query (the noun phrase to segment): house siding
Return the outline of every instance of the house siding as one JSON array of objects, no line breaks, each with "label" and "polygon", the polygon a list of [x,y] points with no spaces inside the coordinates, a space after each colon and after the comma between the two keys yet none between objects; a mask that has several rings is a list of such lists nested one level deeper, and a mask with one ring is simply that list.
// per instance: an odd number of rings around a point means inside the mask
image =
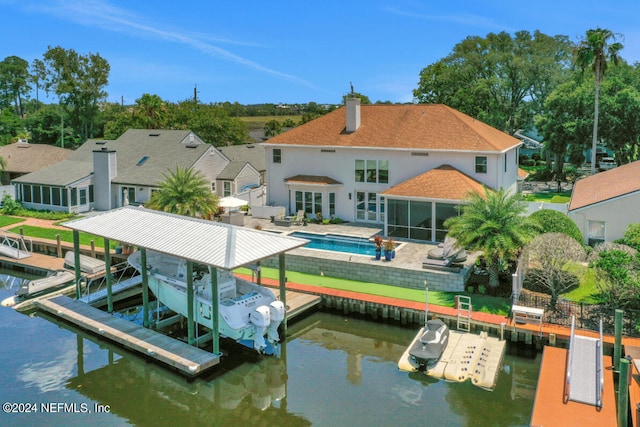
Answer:
[{"label": "house siding", "polygon": [[260,184],[260,173],[253,168],[247,164],[238,175],[236,178],[236,193],[240,191],[244,186],[251,184]]},{"label": "house siding", "polygon": [[628,225],[640,222],[640,192],[636,192],[607,201],[571,211],[567,215],[575,222],[582,233],[584,238],[584,244],[588,243],[589,233],[588,227],[589,221],[603,221],[605,224],[605,241],[610,242],[624,237],[624,233]]},{"label": "house siding", "polygon": [[[197,171],[201,172],[205,180],[209,183],[216,181],[217,177],[230,162],[225,156],[212,146],[209,152],[205,154],[195,163],[194,167]],[[216,187],[216,194],[221,197],[222,191],[217,182]]]},{"label": "house siding", "polygon": [[[444,164],[448,164],[491,188],[505,187],[512,192],[516,190],[517,166],[515,159],[515,148],[507,152],[507,173],[504,172],[504,153],[484,153],[429,151],[428,155],[412,155],[412,153],[427,153],[423,151],[404,149],[390,150],[354,148],[324,147],[335,152],[323,152],[321,147],[296,147],[284,146],[267,146],[267,182],[269,190],[269,204],[285,206],[292,213],[295,209],[295,196],[284,180],[298,174],[327,176],[340,182],[344,185],[329,188],[316,185],[296,185],[296,188],[303,188],[308,191],[336,192],[336,216],[349,221],[355,221],[356,203],[355,191],[362,191],[379,193],[406,180]],[[388,160],[388,183],[355,182],[355,163],[356,159],[365,160]],[[487,173],[476,173],[475,168],[475,156],[487,156]],[[273,163],[273,148],[282,150],[281,163]],[[328,207],[323,207],[324,212]]]}]

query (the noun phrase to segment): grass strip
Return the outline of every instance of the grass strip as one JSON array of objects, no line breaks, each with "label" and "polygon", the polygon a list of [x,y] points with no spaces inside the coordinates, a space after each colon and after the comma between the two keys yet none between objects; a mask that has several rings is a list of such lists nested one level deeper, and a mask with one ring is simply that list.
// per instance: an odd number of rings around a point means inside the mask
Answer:
[{"label": "grass strip", "polygon": [[[24,225],[25,226],[14,227],[7,231],[19,234],[21,229],[23,229],[25,237],[38,238],[43,239],[56,240],[56,235],[60,235],[61,241],[72,243],[73,241],[73,230],[64,230]],[[80,244],[89,246],[92,240],[94,241],[95,247],[104,248],[104,240],[102,237],[86,233],[79,232],[79,236]]]},{"label": "grass strip", "polygon": [[[422,302],[426,300],[425,290],[412,289],[401,287],[326,276],[322,276],[290,271],[287,271],[287,281],[302,284],[355,292],[372,295],[395,298],[409,301]],[[429,304],[450,307],[455,307],[455,295],[461,295],[470,296],[474,311],[478,311],[507,316],[510,309],[510,303],[507,299],[483,295],[474,294],[470,295],[466,292],[456,293],[429,290]],[[271,279],[278,279],[279,275],[278,269],[262,267],[261,272],[263,277]],[[243,268],[235,270],[236,272],[251,275],[251,270]]]}]

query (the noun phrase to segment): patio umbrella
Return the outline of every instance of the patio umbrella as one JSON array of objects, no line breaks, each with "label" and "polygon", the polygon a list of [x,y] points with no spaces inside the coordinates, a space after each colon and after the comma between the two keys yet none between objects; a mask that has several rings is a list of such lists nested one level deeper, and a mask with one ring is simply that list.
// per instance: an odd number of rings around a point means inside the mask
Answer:
[{"label": "patio umbrella", "polygon": [[218,206],[228,208],[238,208],[242,206],[248,205],[249,203],[248,201],[230,196],[229,197],[225,197],[220,199],[218,203]]}]

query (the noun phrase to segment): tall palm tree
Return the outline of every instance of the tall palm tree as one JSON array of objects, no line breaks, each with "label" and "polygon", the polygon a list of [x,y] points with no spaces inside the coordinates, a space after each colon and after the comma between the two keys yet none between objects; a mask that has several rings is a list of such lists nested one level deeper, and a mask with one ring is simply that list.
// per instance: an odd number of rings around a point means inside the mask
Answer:
[{"label": "tall palm tree", "polygon": [[210,191],[207,182],[199,172],[192,169],[182,168],[178,166],[174,172],[170,172],[168,176],[164,175],[165,179],[160,185],[160,189],[154,192],[152,196],[145,206],[152,209],[186,216],[197,217],[201,217],[209,219],[214,215],[217,209],[218,199],[216,195]]},{"label": "tall palm tree", "polygon": [[595,174],[596,162],[597,134],[598,128],[600,82],[604,78],[606,71],[608,62],[612,62],[615,66],[620,60],[618,53],[624,46],[616,41],[620,36],[607,29],[597,28],[588,30],[584,39],[580,41],[575,53],[575,63],[584,70],[588,67],[592,68],[595,78],[595,98],[594,117],[593,134],[591,156],[591,175]]},{"label": "tall palm tree", "polygon": [[460,245],[471,250],[482,251],[485,258],[489,275],[489,286],[494,287],[498,286],[501,263],[515,259],[520,249],[538,233],[539,225],[525,216],[526,206],[518,196],[510,196],[505,189],[490,191],[485,187],[484,194],[474,192],[469,195],[467,201],[462,207],[462,212],[460,216],[452,217],[445,221],[449,236],[455,238]]}]

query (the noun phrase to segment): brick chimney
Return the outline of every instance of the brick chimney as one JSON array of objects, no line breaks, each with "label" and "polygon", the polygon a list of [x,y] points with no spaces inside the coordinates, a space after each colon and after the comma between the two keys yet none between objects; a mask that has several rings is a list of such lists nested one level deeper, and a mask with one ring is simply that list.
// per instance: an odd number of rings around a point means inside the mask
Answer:
[{"label": "brick chimney", "polygon": [[360,126],[360,98],[346,98],[346,132],[355,132]]}]

